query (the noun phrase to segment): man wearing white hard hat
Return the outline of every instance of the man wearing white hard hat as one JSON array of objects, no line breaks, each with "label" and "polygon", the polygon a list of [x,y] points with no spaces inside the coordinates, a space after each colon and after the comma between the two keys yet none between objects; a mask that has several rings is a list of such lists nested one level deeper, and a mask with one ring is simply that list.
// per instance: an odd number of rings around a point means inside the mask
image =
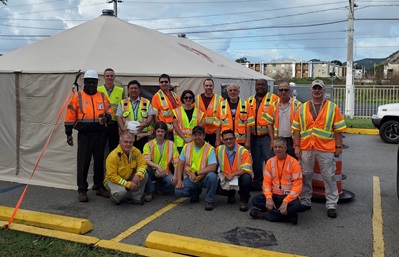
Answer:
[{"label": "man wearing white hard hat", "polygon": [[97,91],[98,79],[98,75],[96,71],[92,70],[87,70],[84,75],[84,87],[83,91],[76,92],[73,96],[66,110],[65,123],[65,132],[67,136],[67,142],[71,147],[74,144],[72,134],[74,129],[78,130],[77,163],[77,174],[78,198],[80,202],[88,202],[88,195],[87,197],[88,186],[87,177],[91,159],[93,156],[94,164],[94,187],[97,188],[97,195],[109,198],[110,194],[103,185],[104,177],[104,159],[105,137],[106,126],[107,122],[111,121],[113,113],[110,103],[106,94]]}]

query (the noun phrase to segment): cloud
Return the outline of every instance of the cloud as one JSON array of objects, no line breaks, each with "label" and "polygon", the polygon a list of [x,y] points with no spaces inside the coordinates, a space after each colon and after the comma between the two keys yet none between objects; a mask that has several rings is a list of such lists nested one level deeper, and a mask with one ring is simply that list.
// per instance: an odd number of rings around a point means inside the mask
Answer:
[{"label": "cloud", "polygon": [[[319,59],[329,61],[335,59],[345,62],[347,50],[347,33],[348,1],[314,0],[271,1],[265,0],[242,1],[236,0],[164,0],[136,0],[118,3],[118,17],[129,22],[169,34],[186,33],[188,38],[233,60],[244,57],[254,62],[266,62],[276,59],[287,59],[302,60]],[[53,35],[99,16],[103,9],[113,9],[113,4],[105,1],[91,0],[48,1],[42,0],[21,0],[17,3],[12,1],[5,7],[0,8],[0,54],[39,40],[44,37],[22,37],[32,35]],[[360,59],[370,57],[386,57],[399,49],[399,26],[397,21],[383,21],[382,18],[395,18],[399,8],[399,3],[368,0],[369,1],[358,0],[355,12],[355,20],[354,59]],[[21,37],[7,38],[1,35],[18,35]],[[363,20],[367,18],[377,18],[372,21]]]}]

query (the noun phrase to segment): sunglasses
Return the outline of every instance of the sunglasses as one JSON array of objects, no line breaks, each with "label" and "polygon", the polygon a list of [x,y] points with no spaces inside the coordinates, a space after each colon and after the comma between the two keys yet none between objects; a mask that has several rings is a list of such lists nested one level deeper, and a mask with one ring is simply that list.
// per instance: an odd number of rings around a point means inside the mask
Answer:
[{"label": "sunglasses", "polygon": [[192,100],[194,98],[190,96],[187,96],[182,99],[188,100]]},{"label": "sunglasses", "polygon": [[279,89],[279,92],[289,92],[291,90],[289,89]]},{"label": "sunglasses", "polygon": [[161,84],[165,84],[169,83],[169,81],[160,81]]}]

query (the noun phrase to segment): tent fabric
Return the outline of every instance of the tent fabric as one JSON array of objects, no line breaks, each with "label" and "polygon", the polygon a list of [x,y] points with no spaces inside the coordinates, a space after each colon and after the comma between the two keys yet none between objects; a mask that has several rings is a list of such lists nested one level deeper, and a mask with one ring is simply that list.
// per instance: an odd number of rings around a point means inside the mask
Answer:
[{"label": "tent fabric", "polygon": [[[178,93],[188,88],[197,93],[202,92],[202,83],[205,78],[213,78],[215,82],[215,92],[221,94],[223,85],[234,83],[241,86],[241,97],[246,98],[254,93],[254,83],[257,78],[271,79],[262,75],[213,52],[185,38],[174,37],[125,22],[113,16],[102,16],[49,38],[6,54],[0,57],[0,85],[2,92],[0,96],[0,113],[4,120],[0,130],[0,180],[69,189],[76,189],[76,143],[73,147],[67,146],[63,122],[65,111],[63,111],[59,123],[55,124],[57,117],[64,102],[70,94],[77,70],[95,69],[100,75],[105,68],[112,67],[116,73],[116,84],[127,85],[128,81],[136,79],[143,85],[142,92],[148,86],[157,86],[159,74],[166,73],[171,76],[172,86],[176,86]],[[48,137],[54,128],[54,133],[31,181],[29,181],[33,170]],[[77,143],[77,131],[72,134]],[[92,183],[91,172],[87,182]],[[83,82],[81,77],[78,82],[81,86]],[[101,76],[100,83],[104,81]]]}]

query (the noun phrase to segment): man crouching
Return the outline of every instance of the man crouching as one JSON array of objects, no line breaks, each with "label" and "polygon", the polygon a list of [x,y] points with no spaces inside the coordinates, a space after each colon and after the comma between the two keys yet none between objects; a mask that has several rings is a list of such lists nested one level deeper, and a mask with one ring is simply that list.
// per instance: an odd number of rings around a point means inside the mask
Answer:
[{"label": "man crouching", "polygon": [[111,202],[117,205],[125,200],[129,203],[137,205],[144,205],[143,196],[145,187],[148,177],[146,173],[146,167],[147,169],[146,161],[138,148],[133,147],[134,137],[129,132],[125,132],[120,135],[119,145],[108,156],[106,160],[106,174],[104,182],[104,186],[108,189],[111,194]]}]

